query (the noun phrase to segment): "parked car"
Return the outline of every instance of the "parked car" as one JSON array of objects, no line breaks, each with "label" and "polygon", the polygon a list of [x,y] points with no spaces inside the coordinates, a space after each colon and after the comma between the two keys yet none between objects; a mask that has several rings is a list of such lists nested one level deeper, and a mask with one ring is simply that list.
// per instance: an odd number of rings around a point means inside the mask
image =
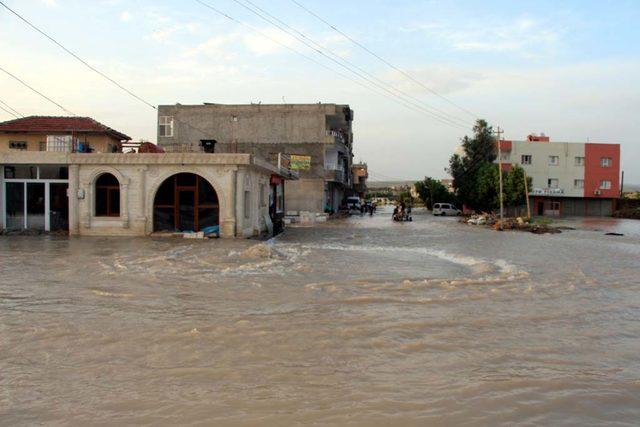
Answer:
[{"label": "parked car", "polygon": [[351,212],[351,210],[355,210],[359,212],[361,211],[361,202],[359,197],[347,197],[346,202],[347,207]]},{"label": "parked car", "polygon": [[449,215],[453,216],[460,215],[461,211],[452,204],[446,203],[436,203],[433,207],[432,213],[437,216],[438,215],[445,216]]}]

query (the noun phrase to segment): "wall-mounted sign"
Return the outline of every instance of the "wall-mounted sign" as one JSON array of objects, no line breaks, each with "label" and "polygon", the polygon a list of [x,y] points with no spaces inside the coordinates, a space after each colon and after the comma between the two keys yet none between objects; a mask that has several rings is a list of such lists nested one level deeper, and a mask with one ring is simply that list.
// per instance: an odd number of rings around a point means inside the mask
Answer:
[{"label": "wall-mounted sign", "polygon": [[311,156],[291,155],[290,158],[290,168],[293,170],[310,170],[311,166]]}]

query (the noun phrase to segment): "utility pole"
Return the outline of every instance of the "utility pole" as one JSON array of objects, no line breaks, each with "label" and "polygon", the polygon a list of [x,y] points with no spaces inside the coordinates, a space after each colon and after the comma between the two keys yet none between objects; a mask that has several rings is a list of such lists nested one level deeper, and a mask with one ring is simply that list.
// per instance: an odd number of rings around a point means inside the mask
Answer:
[{"label": "utility pole", "polygon": [[499,190],[500,212],[500,222],[499,226],[500,230],[503,230],[503,220],[504,216],[503,203],[503,181],[502,170],[501,147],[501,143],[500,145],[501,137],[502,132],[503,134],[503,130],[498,126],[495,132],[496,132],[497,136],[498,152],[499,179]]},{"label": "utility pole", "polygon": [[523,170],[524,177],[525,195],[527,210],[527,218],[529,219],[531,218],[530,205],[528,191],[528,178],[526,173],[527,172]]}]

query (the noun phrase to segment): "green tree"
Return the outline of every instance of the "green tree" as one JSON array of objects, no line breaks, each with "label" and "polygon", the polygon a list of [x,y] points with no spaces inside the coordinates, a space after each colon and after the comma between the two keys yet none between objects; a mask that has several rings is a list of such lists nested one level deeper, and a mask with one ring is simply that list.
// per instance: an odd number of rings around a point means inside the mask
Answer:
[{"label": "green tree", "polygon": [[[468,207],[477,210],[486,210],[494,201],[485,199],[493,195],[486,186],[491,180],[490,167],[496,159],[496,141],[492,133],[492,129],[485,120],[478,119],[473,129],[473,137],[465,136],[462,140],[463,155],[455,154],[450,158],[449,172],[453,178],[453,184],[458,200]],[[481,174],[484,187],[481,188]]]},{"label": "green tree", "polygon": [[438,180],[426,176],[425,179],[415,183],[416,190],[420,198],[428,209],[431,210],[434,203],[453,203],[455,198],[453,194],[449,192],[447,188]]}]

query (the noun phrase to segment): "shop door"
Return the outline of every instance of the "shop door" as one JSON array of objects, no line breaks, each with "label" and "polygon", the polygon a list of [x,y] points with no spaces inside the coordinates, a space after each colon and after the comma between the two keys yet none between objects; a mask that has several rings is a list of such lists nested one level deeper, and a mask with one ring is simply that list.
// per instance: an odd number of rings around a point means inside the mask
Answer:
[{"label": "shop door", "polygon": [[194,209],[195,201],[195,190],[179,190],[178,192],[179,200],[177,224],[178,231],[194,231],[198,230],[197,221],[197,210]]},{"label": "shop door", "polygon": [[27,207],[26,229],[35,230],[45,231],[45,183],[31,183],[27,183]]},{"label": "shop door", "polygon": [[49,220],[50,230],[53,231],[68,230],[68,222],[69,206],[67,193],[68,185],[67,183],[50,183],[49,198]]}]

